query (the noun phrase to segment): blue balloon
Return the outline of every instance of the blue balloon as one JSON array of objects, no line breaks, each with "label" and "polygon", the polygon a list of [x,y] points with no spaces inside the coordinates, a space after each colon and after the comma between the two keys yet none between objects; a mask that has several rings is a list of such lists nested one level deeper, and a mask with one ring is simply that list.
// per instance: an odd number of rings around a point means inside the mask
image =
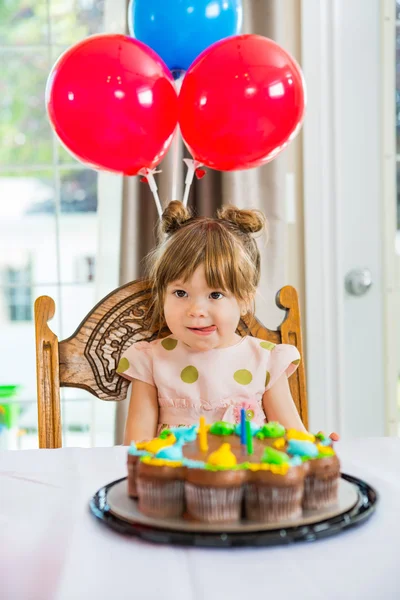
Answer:
[{"label": "blue balloon", "polygon": [[220,39],[240,33],[243,19],[242,0],[130,0],[128,16],[130,34],[150,47],[162,58],[171,71],[186,71],[198,55],[209,46]]}]

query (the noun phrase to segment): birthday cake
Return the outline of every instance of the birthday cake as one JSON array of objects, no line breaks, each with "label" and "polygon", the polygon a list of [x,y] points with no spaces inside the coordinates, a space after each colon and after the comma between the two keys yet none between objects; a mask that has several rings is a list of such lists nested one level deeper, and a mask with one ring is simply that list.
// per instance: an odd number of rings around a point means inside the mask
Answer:
[{"label": "birthday cake", "polygon": [[230,423],[217,422],[208,427],[203,421],[199,426],[173,428],[163,431],[156,439],[136,444],[132,443],[128,451],[128,495],[138,499],[138,509],[148,516],[158,518],[187,518],[207,523],[230,522],[245,519],[267,523],[298,518],[304,510],[313,510],[327,507],[337,502],[340,465],[331,439],[322,433],[314,434],[288,430],[278,423],[272,421],[258,428],[250,422],[235,425]]}]

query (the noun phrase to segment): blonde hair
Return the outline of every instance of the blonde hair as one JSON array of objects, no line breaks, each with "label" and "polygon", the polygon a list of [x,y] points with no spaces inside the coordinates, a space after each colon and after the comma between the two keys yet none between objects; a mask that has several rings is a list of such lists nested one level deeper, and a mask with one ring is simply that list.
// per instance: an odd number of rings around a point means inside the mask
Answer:
[{"label": "blonde hair", "polygon": [[163,311],[166,288],[172,282],[179,279],[183,281],[189,280],[199,266],[204,265],[207,285],[211,288],[229,291],[240,301],[246,303],[250,312],[254,312],[254,297],[260,278],[260,254],[255,240],[252,234],[266,229],[266,220],[262,212],[257,210],[242,210],[232,206],[226,206],[218,211],[217,218],[201,217],[193,217],[186,207],[179,201],[171,201],[164,211],[160,225],[162,240],[156,248],[147,258],[147,275],[152,285],[152,299],[149,309],[150,329],[161,329],[166,326]]}]

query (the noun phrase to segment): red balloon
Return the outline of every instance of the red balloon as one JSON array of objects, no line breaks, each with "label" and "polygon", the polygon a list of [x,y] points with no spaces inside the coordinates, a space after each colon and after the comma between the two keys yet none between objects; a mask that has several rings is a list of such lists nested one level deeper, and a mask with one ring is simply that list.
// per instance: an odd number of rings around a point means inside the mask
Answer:
[{"label": "red balloon", "polygon": [[172,76],[160,57],[143,43],[120,34],[92,36],[71,47],[58,59],[49,76],[46,92],[46,100],[49,119],[60,140],[77,159],[95,168],[107,170],[128,175],[135,175],[144,167],[151,169],[160,163],[169,148],[177,124],[178,102]]},{"label": "red balloon", "polygon": [[224,171],[252,168],[270,162],[294,138],[300,128],[304,114],[305,96],[303,76],[297,63],[284,49],[270,39],[256,35],[241,35],[224,39],[212,45],[199,56],[190,67],[183,81],[179,99],[179,118],[182,135],[194,158],[208,167]]}]

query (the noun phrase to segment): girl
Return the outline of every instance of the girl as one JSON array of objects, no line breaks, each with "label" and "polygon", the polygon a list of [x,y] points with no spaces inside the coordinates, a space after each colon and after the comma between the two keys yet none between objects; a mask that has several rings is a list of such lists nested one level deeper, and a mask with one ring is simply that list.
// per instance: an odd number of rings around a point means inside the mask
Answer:
[{"label": "girl", "polygon": [[260,277],[260,255],[252,234],[265,229],[265,217],[258,211],[226,207],[220,210],[216,219],[199,217],[193,218],[180,202],[172,201],[164,212],[161,224],[164,239],[149,258],[149,276],[153,290],[153,301],[149,311],[153,327],[157,324],[160,328],[167,326],[171,334],[163,339],[132,344],[122,356],[117,372],[133,381],[125,434],[125,444],[151,439],[165,427],[197,424],[202,414],[209,423],[220,420],[239,423],[241,407],[246,407],[248,417],[259,427],[266,421],[280,421],[285,427],[305,431],[292,398],[287,379],[297,368],[300,356],[295,346],[283,344],[277,346],[250,336],[240,337],[236,332],[241,315],[254,311],[254,300]]}]

